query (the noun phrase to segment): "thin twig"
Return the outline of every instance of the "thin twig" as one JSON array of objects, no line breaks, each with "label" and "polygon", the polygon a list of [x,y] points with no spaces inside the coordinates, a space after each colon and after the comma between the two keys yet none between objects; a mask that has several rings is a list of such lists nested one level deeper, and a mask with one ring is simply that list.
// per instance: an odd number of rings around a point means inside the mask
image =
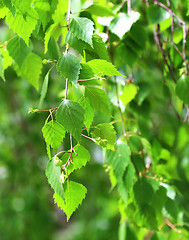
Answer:
[{"label": "thin twig", "polygon": [[130,14],[131,10],[131,0],[127,0],[127,10],[128,16]]}]

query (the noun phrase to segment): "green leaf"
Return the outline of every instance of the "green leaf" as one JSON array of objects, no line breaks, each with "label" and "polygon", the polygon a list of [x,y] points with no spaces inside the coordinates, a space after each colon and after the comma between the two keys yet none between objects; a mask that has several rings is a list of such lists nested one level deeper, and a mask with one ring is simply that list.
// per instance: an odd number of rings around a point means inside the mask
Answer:
[{"label": "green leaf", "polygon": [[176,90],[176,94],[185,104],[189,104],[189,78],[188,76],[183,76],[185,77],[180,78],[178,82],[177,81]]},{"label": "green leaf", "polygon": [[85,42],[92,46],[92,37],[94,29],[93,25],[95,24],[90,20],[88,18],[84,18],[76,17],[78,18],[73,18],[70,24],[70,31],[73,35],[79,39],[80,39]]},{"label": "green leaf", "polygon": [[79,39],[75,36],[69,31],[66,35],[65,37],[65,41],[69,46],[70,47],[76,50],[82,55],[83,55],[83,51],[86,46],[86,43]]},{"label": "green leaf", "polygon": [[[85,166],[90,159],[90,155],[88,151],[84,147],[80,145],[76,145],[74,148],[75,152],[72,155],[72,162],[74,163],[70,163],[69,167],[68,168],[68,174],[72,173],[74,170],[79,169]],[[65,153],[61,159],[62,159],[63,163],[67,163],[66,162],[68,159],[70,154],[69,153]],[[77,155],[75,153],[76,151]]]},{"label": "green leaf", "polygon": [[106,60],[109,61],[109,58],[107,49],[105,45],[105,44],[100,36],[96,34],[93,34],[93,39],[92,37],[93,42],[93,46],[94,50],[98,55],[100,59]]},{"label": "green leaf", "polygon": [[67,222],[70,218],[70,217],[72,214],[78,207],[82,202],[86,195],[87,191],[87,189],[81,184],[72,181],[68,181],[64,184],[65,196],[65,204],[63,200],[59,195],[58,192],[54,194],[54,200],[56,204],[57,202],[58,207],[59,207],[66,213],[67,217]]},{"label": "green leaf", "polygon": [[12,5],[11,0],[2,0],[3,4],[9,9],[13,16],[15,15],[16,11],[16,9],[14,5]]},{"label": "green leaf", "polygon": [[147,14],[148,20],[150,24],[157,24],[165,20],[170,17],[169,13],[167,12],[169,11],[167,11],[161,7],[156,5],[150,5],[147,9]]},{"label": "green leaf", "polygon": [[60,56],[60,52],[59,47],[56,41],[52,35],[48,43],[48,53],[50,58],[54,60],[58,60]]},{"label": "green leaf", "polygon": [[122,38],[123,37],[125,33],[129,31],[133,23],[134,23],[139,19],[140,15],[138,12],[136,12],[132,11],[129,15],[124,13],[119,13],[119,17],[114,18],[111,22],[109,29],[120,38]]},{"label": "green leaf", "polygon": [[125,105],[132,101],[135,97],[137,93],[138,87],[135,85],[130,83],[130,84],[125,85],[123,91],[123,92],[120,97],[121,100],[124,105]]},{"label": "green leaf", "polygon": [[19,66],[20,68],[27,57],[30,52],[31,52],[31,48],[27,47],[27,46],[22,38],[18,36],[16,36],[14,37],[8,41],[7,48],[9,54]]},{"label": "green leaf", "polygon": [[83,126],[84,120],[84,110],[82,106],[79,103],[71,101],[72,100],[65,100],[63,101],[62,101],[56,113],[56,118],[59,123],[62,124],[65,129],[69,132],[79,141],[81,132]]},{"label": "green leaf", "polygon": [[[96,77],[91,67],[86,63],[82,63],[81,65],[81,69],[79,77],[80,80],[84,79],[82,80],[91,79],[86,81],[81,81],[79,82],[81,86],[82,85],[91,85],[95,86],[100,85],[98,81],[97,82],[98,77]],[[93,79],[90,78],[95,78]]]},{"label": "green leaf", "polygon": [[95,59],[93,60],[92,60],[86,63],[92,68],[92,69],[95,74],[98,74],[102,76],[104,75],[108,75],[111,76],[109,75],[123,76],[116,68],[116,67],[109,62],[108,62],[104,60],[99,59]]},{"label": "green leaf", "polygon": [[[87,129],[88,128],[91,126],[94,116],[94,111],[90,104],[90,101],[86,98],[84,97],[83,96],[79,102],[79,104],[83,107],[85,111],[85,116],[84,114],[85,119],[84,123]],[[89,132],[89,129],[86,130]]]},{"label": "green leaf", "polygon": [[29,44],[29,39],[33,30],[35,29],[35,25],[37,24],[37,20],[38,18],[37,14],[33,8],[30,8],[27,13],[26,17],[24,18],[22,14],[20,12],[16,12],[15,17],[13,17],[11,13],[8,13],[6,17],[6,20],[9,25],[9,27],[13,29],[13,31],[17,33],[17,34],[21,36],[27,45]]},{"label": "green leaf", "polygon": [[50,71],[49,70],[45,76],[42,87],[41,92],[41,94],[39,102],[39,107],[37,108],[41,109],[42,106],[47,93],[48,88],[49,76]]},{"label": "green leaf", "polygon": [[3,57],[3,66],[4,70],[8,68],[10,66],[11,66],[13,60],[10,56],[8,51],[7,50],[7,49],[2,48],[1,51],[1,53]]},{"label": "green leaf", "polygon": [[59,24],[55,23],[51,25],[50,26],[47,30],[46,29],[44,42],[45,48],[44,53],[46,53],[48,49],[48,44],[52,34],[55,29],[56,29],[58,25]]},{"label": "green leaf", "polygon": [[99,124],[93,128],[95,129],[91,131],[91,134],[93,138],[97,138],[99,142],[100,145],[107,148],[108,149],[114,150],[114,146],[116,137],[116,133],[114,128],[113,125],[112,125],[108,123],[101,123],[103,124]]},{"label": "green leaf", "polygon": [[47,144],[50,145],[53,149],[57,150],[63,140],[63,139],[65,136],[65,130],[63,126],[57,122],[55,121],[51,121],[47,123],[46,122],[42,129],[43,135]]},{"label": "green leaf", "polygon": [[106,113],[108,116],[110,113],[109,106],[110,104],[109,99],[104,90],[101,89],[96,87],[86,86],[85,87],[85,95],[90,101],[90,102],[94,109],[98,110],[98,111]]},{"label": "green leaf", "polygon": [[54,156],[51,161],[50,159],[49,161],[46,168],[46,175],[49,183],[55,192],[63,199],[65,198],[64,190],[63,185],[60,181],[61,172],[61,168],[59,166],[57,167],[54,162],[56,158],[56,156]]},{"label": "green leaf", "polygon": [[116,16],[115,15],[109,8],[96,4],[93,4],[91,5],[83,11],[87,11],[94,15],[102,17]]},{"label": "green leaf", "polygon": [[12,2],[16,8],[18,10],[23,14],[27,12],[31,5],[32,0],[25,0],[27,1],[19,0],[12,0]]},{"label": "green leaf", "polygon": [[3,61],[3,56],[1,55],[1,51],[0,53],[0,76],[5,82],[4,74]]},{"label": "green leaf", "polygon": [[80,63],[79,59],[73,55],[69,53],[64,53],[62,57],[58,60],[57,69],[61,74],[64,78],[68,78],[72,83],[77,84],[77,82],[81,66]]},{"label": "green leaf", "polygon": [[50,20],[49,16],[51,9],[51,7],[48,0],[35,0],[34,3],[34,7],[36,11],[37,12],[40,19],[43,25],[43,28],[44,30],[47,24]]},{"label": "green leaf", "polygon": [[131,156],[130,150],[127,144],[119,140],[116,144],[115,147],[115,151],[108,150],[107,153],[107,160],[109,164],[113,167],[115,177],[116,177],[118,183],[122,183],[123,178],[125,170],[128,165],[130,161],[130,154]]},{"label": "green leaf", "polygon": [[159,183],[156,181],[152,179],[145,177],[140,177],[136,183],[135,182],[134,188],[134,192],[135,200],[137,204],[140,208],[142,208],[146,205],[144,204],[149,204],[152,200],[155,193],[158,189],[159,187]]},{"label": "green leaf", "polygon": [[21,68],[21,76],[24,78],[36,88],[37,91],[39,88],[39,77],[41,72],[42,66],[41,58],[37,55],[33,53],[30,53],[24,62]]}]

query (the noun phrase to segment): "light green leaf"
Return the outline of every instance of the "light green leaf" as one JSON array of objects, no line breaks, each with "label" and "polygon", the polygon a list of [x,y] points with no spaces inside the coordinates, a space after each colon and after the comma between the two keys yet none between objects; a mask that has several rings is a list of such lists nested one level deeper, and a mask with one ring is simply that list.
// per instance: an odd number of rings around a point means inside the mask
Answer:
[{"label": "light green leaf", "polygon": [[5,81],[4,73],[3,62],[3,56],[1,55],[1,51],[0,53],[0,77]]},{"label": "light green leaf", "polygon": [[31,5],[31,2],[33,1],[29,0],[24,1],[22,0],[12,0],[12,2],[16,8],[18,10],[23,14],[27,12]]},{"label": "light green leaf", "polygon": [[115,151],[107,150],[107,160],[109,164],[113,167],[115,177],[116,177],[118,183],[122,183],[124,173],[126,169],[126,168],[130,162],[130,157],[131,153],[129,148],[127,144],[119,140],[116,144],[115,147]]},{"label": "light green leaf", "polygon": [[91,21],[91,20],[87,18],[83,18],[77,17],[78,18],[73,18],[70,24],[70,31],[73,35],[79,39],[80,39],[85,42],[92,46],[92,37],[94,29],[93,25],[95,24]]},{"label": "light green leaf", "polygon": [[146,152],[152,161],[153,158],[152,154],[152,150],[150,142],[145,138],[140,138],[142,144]]},{"label": "light green leaf", "polygon": [[14,37],[8,41],[7,48],[9,54],[19,66],[20,68],[27,57],[30,52],[31,52],[31,48],[27,47],[24,41],[21,37],[17,36]]},{"label": "light green leaf", "polygon": [[48,44],[50,39],[53,32],[56,28],[58,25],[59,24],[55,23],[51,25],[50,26],[45,33],[45,37],[44,42],[45,48],[44,53],[46,53],[48,49]]},{"label": "light green leaf", "polygon": [[2,0],[3,4],[9,9],[13,16],[14,16],[16,12],[16,8],[15,8],[13,4],[12,6],[11,0]]},{"label": "light green leaf", "polygon": [[[84,109],[85,111],[85,119],[84,123],[87,129],[88,128],[91,126],[94,116],[94,111],[90,104],[90,101],[86,98],[84,97],[83,96],[79,102]],[[86,130],[89,132],[89,129]]]},{"label": "light green leaf", "polygon": [[[75,152],[72,155],[72,162],[74,163],[70,163],[69,167],[68,168],[68,174],[72,173],[75,169],[79,169],[85,166],[90,159],[90,155],[88,151],[84,147],[80,145],[76,145],[74,148]],[[62,159],[63,163],[67,163],[66,162],[68,159],[70,154],[69,153],[65,153],[61,159]],[[77,155],[75,153],[76,151]]]},{"label": "light green leaf", "polygon": [[41,91],[41,94],[39,102],[39,107],[37,108],[41,109],[43,103],[47,93],[48,88],[49,76],[50,71],[48,71],[44,79]]},{"label": "light green leaf", "polygon": [[[79,77],[80,80],[84,80],[89,79],[91,80],[84,81],[80,81],[80,83],[79,81],[80,85],[91,85],[95,86],[100,85],[98,81],[96,80],[99,78],[95,76],[95,74],[90,66],[86,63],[82,63],[81,65],[81,69]],[[94,78],[92,79],[90,78]]]},{"label": "light green leaf", "polygon": [[180,78],[178,82],[177,81],[176,90],[176,94],[185,104],[189,104],[189,78],[188,76],[183,76],[185,77]]},{"label": "light green leaf", "polygon": [[108,123],[101,123],[103,124],[99,124],[93,128],[95,129],[91,131],[91,134],[93,138],[97,138],[99,142],[100,145],[107,148],[108,149],[114,150],[114,146],[116,137],[116,133],[114,128],[113,125],[112,125]]},{"label": "light green leaf", "polygon": [[92,14],[97,16],[104,17],[114,16],[115,14],[108,8],[107,7],[96,4],[93,4],[91,5],[87,8],[84,10],[90,12]]},{"label": "light green leaf", "polygon": [[55,163],[54,163],[56,156],[54,156],[51,161],[50,159],[49,161],[46,168],[46,175],[49,183],[55,192],[63,199],[65,198],[63,185],[60,181],[61,172],[61,168],[59,166],[55,166]]},{"label": "light green leaf", "polygon": [[115,66],[111,64],[111,63],[104,60],[99,59],[95,59],[93,60],[92,60],[86,63],[92,68],[92,69],[95,74],[98,74],[102,76],[105,75],[114,76],[112,75],[121,76],[125,76],[123,75],[117,70]]},{"label": "light green leaf", "polygon": [[130,84],[125,85],[123,91],[122,95],[120,95],[120,98],[124,105],[125,105],[132,101],[135,97],[137,93],[138,87],[135,85],[130,83]]},{"label": "light green leaf", "polygon": [[79,103],[71,101],[72,100],[65,100],[63,101],[62,101],[56,113],[56,118],[59,123],[62,124],[65,129],[69,132],[79,141],[81,132],[83,126],[84,120],[84,110],[82,106]]},{"label": "light green leaf", "polygon": [[70,217],[72,214],[78,207],[82,202],[86,195],[87,191],[87,189],[81,184],[72,181],[68,181],[64,184],[65,196],[65,204],[62,198],[55,192],[54,197],[55,204],[56,202],[58,206],[59,207],[66,213],[67,217],[67,222],[70,218]]},{"label": "light green leaf", "polygon": [[81,67],[79,59],[73,55],[68,53],[64,53],[62,57],[58,60],[57,69],[61,74],[64,78],[68,78],[69,80],[70,81],[75,84],[77,83],[78,77],[80,70]]},{"label": "light green leaf", "polygon": [[7,14],[9,10],[9,9],[5,7],[1,7],[0,10],[0,19],[3,19]]},{"label": "light green leaf", "polygon": [[138,12],[136,12],[132,11],[129,15],[124,13],[119,13],[119,17],[114,18],[111,22],[109,29],[120,38],[122,38],[123,37],[125,33],[129,31],[133,23],[134,23],[139,19],[140,15]]},{"label": "light green leaf", "polygon": [[63,139],[65,136],[65,130],[63,126],[57,122],[55,121],[51,121],[47,123],[46,122],[42,129],[43,135],[47,144],[50,145],[53,149],[57,150],[63,140]]},{"label": "light green leaf", "polygon": [[7,49],[2,48],[1,51],[3,58],[3,66],[4,70],[8,68],[10,66],[11,66],[13,60],[10,56],[8,51],[7,50]]},{"label": "light green leaf", "polygon": [[85,86],[85,95],[90,101],[90,102],[94,109],[98,110],[98,111],[106,113],[108,115],[110,114],[109,107],[110,104],[109,99],[104,90],[101,89],[96,87]]},{"label": "light green leaf", "polygon": [[39,88],[39,77],[41,72],[42,66],[41,58],[37,55],[33,53],[30,53],[24,62],[21,68],[21,76],[24,78],[36,88],[37,91]]},{"label": "light green leaf", "polygon": [[33,8],[30,8],[27,13],[26,17],[24,18],[22,14],[20,12],[16,12],[15,17],[13,17],[11,13],[8,13],[6,19],[7,23],[8,23],[10,28],[12,28],[14,32],[15,32],[22,37],[26,44],[29,45],[29,39],[33,30],[35,29],[35,25],[37,24],[38,15],[37,14]]},{"label": "light green leaf", "polygon": [[37,12],[40,19],[43,25],[43,28],[44,30],[47,24],[50,20],[49,16],[51,9],[51,7],[48,0],[35,0],[34,3],[34,7],[36,11]]}]

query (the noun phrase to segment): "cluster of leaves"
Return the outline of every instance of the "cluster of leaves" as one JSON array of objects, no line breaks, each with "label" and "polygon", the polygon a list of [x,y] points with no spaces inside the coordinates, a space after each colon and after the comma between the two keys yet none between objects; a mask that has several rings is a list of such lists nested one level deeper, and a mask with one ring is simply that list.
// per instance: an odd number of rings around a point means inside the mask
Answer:
[{"label": "cluster of leaves", "polygon": [[[180,186],[184,180],[188,183],[187,171],[183,176],[178,168],[183,169],[187,162],[188,130],[187,122],[189,114],[188,100],[189,80],[187,66],[187,32],[186,22],[188,21],[189,9],[186,4],[180,5],[184,8],[181,19],[175,13],[180,1],[159,1],[142,3],[137,1],[132,6],[135,11],[131,11],[129,1],[121,4],[116,1],[110,1],[107,5],[104,0],[86,7],[87,1],[83,2],[83,9],[80,13],[72,14],[74,7],[72,1],[56,0],[34,1],[15,1],[2,0],[0,4],[0,17],[5,19],[9,26],[13,31],[7,42],[3,40],[0,50],[0,77],[5,80],[4,71],[12,65],[17,75],[26,80],[39,90],[39,80],[42,69],[42,64],[54,64],[47,72],[41,87],[41,94],[38,109],[30,109],[29,112],[45,112],[49,113],[42,130],[47,147],[47,152],[49,159],[46,169],[46,174],[49,183],[54,191],[54,201],[67,214],[67,221],[86,196],[87,190],[85,186],[77,182],[70,180],[72,172],[85,166],[90,159],[89,151],[83,146],[83,138],[87,138],[103,148],[104,154],[104,165],[109,174],[112,190],[117,188],[120,216],[119,239],[134,239],[134,234],[130,229],[137,229],[153,230],[152,239],[159,239],[182,236],[182,239],[187,239],[188,233],[185,223],[188,219],[188,206],[184,200],[185,192]],[[58,107],[41,110],[44,105],[49,83],[49,75],[55,66],[65,85],[64,97]],[[37,38],[44,43],[44,52],[49,59],[42,59],[35,51],[33,41]],[[64,148],[64,139],[69,139],[69,149]],[[105,116],[104,120],[95,120],[99,114]],[[160,55],[152,55],[151,51],[156,52],[158,46]],[[73,91],[77,91],[76,97],[71,95]],[[183,159],[177,167],[179,157]],[[174,128],[179,128],[175,134]],[[162,229],[162,233],[157,232]],[[183,201],[182,205],[178,204]]]}]

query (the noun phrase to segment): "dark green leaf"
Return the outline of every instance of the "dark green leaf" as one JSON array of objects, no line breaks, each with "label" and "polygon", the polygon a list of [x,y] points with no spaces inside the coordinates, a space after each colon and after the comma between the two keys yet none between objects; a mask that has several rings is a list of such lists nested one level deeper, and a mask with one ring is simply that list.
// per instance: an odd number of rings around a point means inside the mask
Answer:
[{"label": "dark green leaf", "polygon": [[159,6],[155,5],[150,5],[147,9],[147,16],[150,24],[157,24],[165,20],[170,16],[168,12],[166,10]]},{"label": "dark green leaf", "polygon": [[42,106],[47,93],[48,88],[49,76],[49,72],[50,74],[49,70],[45,76],[42,87],[41,92],[41,94],[39,102],[39,107],[37,108],[41,109]]},{"label": "dark green leaf", "polygon": [[65,129],[69,132],[79,141],[81,132],[84,122],[84,110],[82,106],[79,103],[71,101],[72,100],[64,100],[60,105],[56,113],[56,118],[59,123],[62,124]]},{"label": "dark green leaf", "polygon": [[179,98],[186,104],[189,104],[189,78],[188,76],[187,76],[180,78],[178,82],[177,81],[176,89],[176,93]]},{"label": "dark green leaf", "polygon": [[58,60],[57,69],[61,74],[64,78],[68,78],[69,80],[70,81],[75,84],[77,83],[78,77],[80,70],[81,67],[79,59],[73,55],[68,53],[64,53],[62,57]]}]

